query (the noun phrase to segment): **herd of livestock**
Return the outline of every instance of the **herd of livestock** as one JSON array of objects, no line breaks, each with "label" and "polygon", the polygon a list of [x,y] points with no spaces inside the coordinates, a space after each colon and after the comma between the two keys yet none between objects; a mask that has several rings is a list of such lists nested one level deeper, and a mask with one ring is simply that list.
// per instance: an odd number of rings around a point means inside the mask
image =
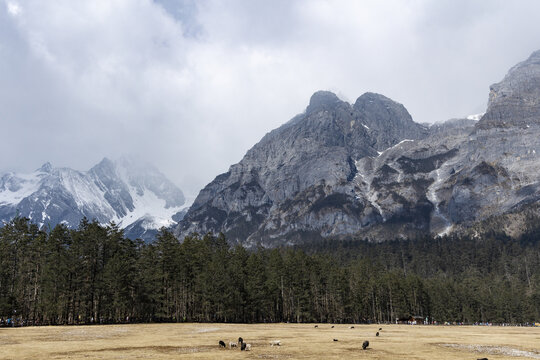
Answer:
[{"label": "herd of livestock", "polygon": [[[252,347],[250,343],[244,342],[243,338],[239,336],[238,342],[230,341],[229,344],[229,349],[235,349],[239,348],[242,351],[250,351]],[[270,346],[281,346],[281,340],[273,340],[269,342]],[[227,348],[227,344],[223,340],[219,340],[219,347],[225,349]],[[362,344],[362,350],[366,350],[369,345],[369,341],[365,340]],[[380,334],[380,330],[381,332],[383,328],[379,328],[379,330],[376,334],[377,338]],[[335,342],[340,341],[334,337],[333,341]],[[318,325],[315,325],[314,328],[318,328]],[[354,326],[350,326],[351,329],[354,329]],[[331,327],[334,328],[334,326]]]}]

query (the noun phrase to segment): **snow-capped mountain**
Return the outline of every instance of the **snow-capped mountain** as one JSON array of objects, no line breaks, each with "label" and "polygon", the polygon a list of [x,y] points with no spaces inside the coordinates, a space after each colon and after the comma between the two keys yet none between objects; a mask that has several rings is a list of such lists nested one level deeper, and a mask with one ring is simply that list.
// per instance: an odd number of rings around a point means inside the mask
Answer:
[{"label": "snow-capped mountain", "polygon": [[76,227],[82,218],[95,219],[101,223],[108,223],[113,221],[126,229],[126,234],[132,238],[142,237],[150,241],[158,228],[173,226],[181,218],[187,207],[183,193],[159,171],[155,167],[124,156],[115,162],[105,158],[86,173],[68,168],[54,168],[49,162],[30,174],[7,173],[0,176],[0,221],[8,221],[18,214],[29,218],[41,227],[63,223],[70,227]]}]

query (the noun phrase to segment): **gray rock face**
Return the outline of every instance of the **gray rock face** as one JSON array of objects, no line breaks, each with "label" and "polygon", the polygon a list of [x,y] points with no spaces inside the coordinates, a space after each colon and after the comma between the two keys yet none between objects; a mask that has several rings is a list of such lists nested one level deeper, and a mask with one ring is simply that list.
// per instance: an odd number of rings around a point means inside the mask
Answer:
[{"label": "gray rock face", "polygon": [[[523,205],[537,201],[539,194],[538,172],[540,168],[540,160],[536,154],[540,149],[540,126],[532,125],[528,128],[497,128],[479,131],[470,127],[465,127],[461,133],[453,129],[442,134],[437,132],[423,140],[404,143],[399,151],[388,149],[378,158],[365,158],[360,161],[359,171],[367,174],[364,179],[366,189],[362,195],[372,199],[378,204],[385,219],[391,218],[399,206],[414,206],[419,209],[424,203],[426,228],[432,233],[442,235],[459,228],[465,228],[483,219],[513,211]],[[401,234],[408,235],[404,222],[399,230]],[[388,237],[388,233],[381,230],[376,234],[383,238]],[[408,221],[422,219],[421,214],[417,214]],[[385,231],[387,222],[379,225]]]},{"label": "gray rock face", "polygon": [[162,226],[170,226],[177,223],[171,218],[181,211],[185,201],[183,193],[154,167],[126,157],[115,162],[106,158],[87,172],[81,172],[67,168],[54,168],[49,162],[31,174],[5,174],[0,177],[0,221],[9,221],[17,214],[27,217],[40,226],[54,226],[59,223],[63,223],[70,227],[76,227],[83,217],[103,223],[114,221],[124,228],[130,226],[128,235],[137,237],[151,234],[151,230],[158,229]]},{"label": "gray rock face", "polygon": [[[361,159],[368,173],[367,183],[377,192],[377,196],[371,195],[378,203],[385,218],[392,216],[399,202],[394,199],[407,199],[404,203],[420,204],[426,200],[433,206],[426,220],[431,233],[443,235],[456,230],[462,231],[485,219],[521,211],[537,203],[540,198],[540,184],[538,176],[540,169],[540,88],[540,52],[534,52],[529,59],[512,68],[502,82],[491,86],[490,98],[487,111],[478,123],[465,119],[457,119],[432,126],[428,138],[413,142],[408,142],[398,154],[389,148],[377,159]],[[388,237],[388,222],[376,226],[371,233],[383,238]],[[384,186],[378,186],[376,174],[386,169]],[[405,185],[414,184],[417,196],[409,196],[415,193]],[[402,234],[407,234],[404,223],[398,231]]]},{"label": "gray rock face", "polygon": [[[193,232],[225,232],[231,242],[252,243],[280,243],[296,236],[301,238],[307,235],[327,236],[356,233],[358,229],[379,221],[381,216],[370,202],[356,196],[357,178],[357,159],[378,156],[379,141],[394,145],[403,139],[403,134],[417,139],[427,135],[427,129],[413,122],[404,107],[381,95],[369,94],[359,98],[354,107],[340,100],[332,93],[322,91],[314,94],[306,111],[267,135],[247,153],[240,163],[233,165],[227,173],[220,175],[202,190],[192,206],[176,230],[176,234],[181,237]],[[360,105],[365,101],[366,110]],[[373,125],[373,131],[366,123]]]},{"label": "gray rock face", "polygon": [[500,83],[495,84],[490,87],[489,101],[487,111],[478,124],[478,129],[486,129],[496,127],[526,126],[533,124],[540,124],[540,51],[536,51],[525,61],[518,64],[512,68]]},{"label": "gray rock face", "polygon": [[456,136],[464,132],[469,133],[472,131],[477,123],[477,121],[464,118],[460,119],[452,119],[445,121],[447,122],[433,124],[433,125],[429,127],[429,131],[430,135],[447,136]]},{"label": "gray rock face", "polygon": [[224,232],[230,241],[250,245],[260,243],[267,246],[328,238],[359,237],[378,241],[391,238],[431,233],[441,235],[470,228],[484,219],[507,216],[524,221],[518,212],[539,209],[540,187],[540,52],[535,52],[529,59],[511,69],[502,82],[492,86],[488,108],[481,120],[456,119],[427,128],[414,122],[403,106],[381,95],[368,93],[361,96],[352,106],[328,92],[318,92],[314,94],[306,111],[267,135],[247,153],[240,163],[233,165],[227,173],[220,175],[202,190],[192,206],[175,230],[180,238],[192,232]]},{"label": "gray rock face", "polygon": [[357,99],[354,105],[354,109],[360,114],[360,120],[370,129],[370,134],[377,142],[373,145],[378,151],[382,151],[395,144],[396,139],[409,139],[413,140],[425,138],[428,134],[428,130],[425,126],[415,123],[405,107],[382,95],[373,93],[365,93]]}]

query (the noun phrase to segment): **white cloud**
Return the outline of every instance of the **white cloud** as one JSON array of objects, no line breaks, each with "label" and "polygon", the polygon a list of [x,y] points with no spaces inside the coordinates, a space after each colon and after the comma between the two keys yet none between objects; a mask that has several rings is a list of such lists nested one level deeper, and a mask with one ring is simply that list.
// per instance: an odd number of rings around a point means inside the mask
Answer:
[{"label": "white cloud", "polygon": [[13,16],[17,16],[21,12],[21,8],[19,4],[15,2],[9,1],[6,3],[6,7],[9,14]]},{"label": "white cloud", "polygon": [[233,163],[239,161],[245,152],[267,132],[280,125],[305,108],[312,93],[320,89],[330,89],[352,102],[365,91],[380,92],[404,104],[417,121],[440,121],[452,117],[484,111],[489,85],[501,79],[508,68],[540,47],[540,24],[536,18],[540,4],[534,1],[507,2],[431,1],[400,1],[250,0],[240,1],[104,0],[85,2],[68,0],[46,1],[30,0],[17,2],[9,0],[0,15],[0,125],[4,136],[0,145],[0,153],[18,155],[4,157],[1,170],[11,168],[30,170],[49,160],[54,164],[86,169],[103,157],[132,152],[152,161],[188,193],[194,193]]}]

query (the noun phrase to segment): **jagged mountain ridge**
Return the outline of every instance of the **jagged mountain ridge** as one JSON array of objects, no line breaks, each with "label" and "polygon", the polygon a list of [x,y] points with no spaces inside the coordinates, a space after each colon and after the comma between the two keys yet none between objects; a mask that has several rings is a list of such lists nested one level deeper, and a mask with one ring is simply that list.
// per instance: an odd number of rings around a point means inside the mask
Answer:
[{"label": "jagged mountain ridge", "polygon": [[[360,97],[353,106],[341,100],[334,93],[319,91],[312,96],[304,114],[298,115],[286,124],[264,136],[262,140],[252,148],[238,164],[232,166],[228,172],[219,176],[203,189],[177,229],[177,236],[182,236],[191,232],[225,232],[231,242],[257,242],[273,239],[280,241],[297,233],[313,232],[312,222],[319,222],[323,236],[344,232],[352,233],[363,223],[374,222],[379,215],[370,205],[356,199],[355,194],[356,161],[367,156],[377,156],[381,143],[394,145],[401,141],[404,134],[413,139],[424,138],[428,133],[427,128],[413,122],[411,117],[403,106],[379,94],[367,93]],[[338,203],[348,203],[347,207],[338,216],[332,209]],[[338,217],[347,217],[346,221],[341,221]],[[336,222],[345,223],[340,227]],[[316,211],[310,211],[314,205]]]},{"label": "jagged mountain ridge", "polygon": [[70,227],[76,227],[82,218],[94,219],[101,223],[107,223],[113,221],[126,229],[126,234],[132,238],[142,237],[149,241],[156,230],[163,226],[173,226],[176,222],[171,218],[184,210],[185,199],[183,193],[153,166],[124,156],[115,162],[105,158],[86,173],[68,168],[55,168],[49,163],[44,164],[41,168],[30,174],[7,173],[0,176],[0,221],[8,221],[18,214],[29,218],[41,227],[63,223]]},{"label": "jagged mountain ridge", "polygon": [[440,235],[468,228],[479,221],[503,214],[519,212],[540,200],[540,160],[537,154],[540,148],[540,52],[534,52],[530,58],[512,68],[501,82],[492,86],[486,113],[479,120],[459,119],[427,128],[413,122],[405,108],[382,95],[368,93],[361,96],[352,106],[328,92],[315,92],[306,110],[281,127],[269,133],[226,173],[219,176],[202,190],[191,208],[175,230],[180,238],[192,232],[224,232],[230,241],[250,245],[261,244],[269,246],[323,238],[365,237],[376,240],[430,233]]}]

